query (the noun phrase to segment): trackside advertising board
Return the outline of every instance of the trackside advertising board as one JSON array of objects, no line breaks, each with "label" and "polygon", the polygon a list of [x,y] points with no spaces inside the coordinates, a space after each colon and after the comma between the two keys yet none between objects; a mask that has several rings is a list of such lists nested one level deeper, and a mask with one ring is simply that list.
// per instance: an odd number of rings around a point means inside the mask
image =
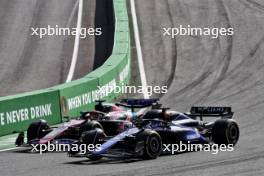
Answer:
[{"label": "trackside advertising board", "polygon": [[13,96],[5,97],[0,99],[0,136],[26,130],[28,126],[32,121],[36,121],[38,119],[43,119],[47,120],[49,124],[56,124],[61,121],[60,117],[59,98],[59,92],[55,90],[46,90],[44,91],[38,91],[30,93],[18,95],[19,96]]},{"label": "trackside advertising board", "polygon": [[80,111],[85,111],[92,110],[95,104],[95,100],[99,99],[99,96],[97,90],[98,82],[98,78],[83,78],[79,80],[78,80],[55,87],[59,89],[60,94],[60,98],[61,114],[62,118],[67,116],[68,117],[72,118],[80,116]]}]

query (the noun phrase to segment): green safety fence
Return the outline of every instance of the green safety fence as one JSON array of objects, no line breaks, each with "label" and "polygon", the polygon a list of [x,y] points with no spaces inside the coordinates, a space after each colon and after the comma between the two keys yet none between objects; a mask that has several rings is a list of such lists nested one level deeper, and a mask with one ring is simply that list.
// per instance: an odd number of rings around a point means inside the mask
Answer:
[{"label": "green safety fence", "polygon": [[100,91],[107,86],[113,86],[128,85],[130,78],[130,39],[129,26],[126,1],[122,0],[113,0],[115,16],[116,21],[115,22],[114,47],[111,55],[102,66],[80,79],[44,90],[36,91],[10,96],[0,98],[0,136],[10,134],[15,132],[24,131],[32,121],[39,119],[46,119],[50,125],[61,123],[63,121],[63,117],[67,116],[73,118],[80,115],[80,111],[87,111],[93,109],[96,99],[103,99],[110,101],[118,97],[121,93]]}]

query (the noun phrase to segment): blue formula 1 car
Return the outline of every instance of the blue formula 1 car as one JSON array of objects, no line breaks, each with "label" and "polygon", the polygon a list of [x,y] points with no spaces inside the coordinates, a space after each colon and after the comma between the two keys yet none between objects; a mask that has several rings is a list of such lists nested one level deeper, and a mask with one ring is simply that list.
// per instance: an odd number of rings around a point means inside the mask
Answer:
[{"label": "blue formula 1 car", "polygon": [[[192,107],[190,113],[182,113],[175,111],[169,111],[168,108],[154,109],[150,110],[142,116],[133,120],[134,126],[115,136],[107,136],[102,129],[97,129],[88,132],[81,137],[81,142],[87,145],[92,144],[102,144],[94,151],[83,154],[81,156],[89,158],[93,160],[97,160],[103,157],[119,157],[123,158],[130,157],[141,157],[144,159],[153,159],[159,156],[160,154],[165,153],[164,147],[168,144],[177,144],[181,143],[190,144],[202,144],[200,145],[209,144],[234,145],[237,143],[239,136],[239,128],[237,123],[232,119],[233,113],[230,107]],[[206,122],[202,119],[205,117],[221,117],[221,118],[211,122]],[[76,156],[80,157],[81,154],[69,152],[69,156],[73,157]],[[133,106],[133,100],[127,103]],[[199,121],[196,119],[200,117]]]}]

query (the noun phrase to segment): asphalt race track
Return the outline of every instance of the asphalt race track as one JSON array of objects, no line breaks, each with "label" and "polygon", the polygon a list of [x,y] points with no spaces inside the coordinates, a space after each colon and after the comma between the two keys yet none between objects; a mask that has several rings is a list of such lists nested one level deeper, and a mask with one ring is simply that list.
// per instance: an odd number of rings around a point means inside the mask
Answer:
[{"label": "asphalt race track", "polygon": [[[53,26],[57,25],[60,27],[76,27],[78,5],[74,9],[76,0],[21,0],[1,0],[0,5],[0,80],[0,96],[15,94],[28,91],[46,88],[65,82],[69,69],[73,50],[74,36],[45,36],[41,39],[37,35],[31,36],[32,31],[30,27],[47,27],[47,25]],[[79,59],[77,63],[74,79],[79,78],[91,71],[93,66],[94,46],[94,36],[81,39],[79,51]],[[82,27],[93,27],[94,23],[95,1],[89,0],[84,2],[84,8]]]},{"label": "asphalt race track", "polygon": [[[235,113],[235,119],[239,122],[241,132],[239,141],[233,152],[221,152],[215,155],[208,152],[196,152],[180,154],[172,156],[162,156],[155,160],[144,161],[140,160],[128,160],[124,161],[112,160],[103,160],[99,162],[94,162],[81,158],[68,158],[64,153],[47,153],[42,155],[11,151],[0,153],[0,159],[1,175],[9,176],[20,175],[60,175],[154,175],[212,175],[216,176],[239,175],[264,175],[264,139],[263,135],[264,117],[264,96],[263,92],[264,86],[264,19],[264,2],[260,0],[144,0],[137,0],[136,3],[147,79],[149,85],[168,85],[169,89],[168,93],[161,98],[164,105],[180,111],[188,111],[191,105],[231,105]],[[233,36],[226,36],[213,39],[209,37],[183,36],[173,39],[163,36],[161,27],[175,27],[181,24],[202,27],[206,26],[227,27],[233,26],[235,32]]]}]

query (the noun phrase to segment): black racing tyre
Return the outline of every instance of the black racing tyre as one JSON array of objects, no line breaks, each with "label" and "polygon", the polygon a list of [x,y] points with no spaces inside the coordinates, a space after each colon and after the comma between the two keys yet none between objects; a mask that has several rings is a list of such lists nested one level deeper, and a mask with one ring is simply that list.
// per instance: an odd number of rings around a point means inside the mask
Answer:
[{"label": "black racing tyre", "polygon": [[80,142],[78,141],[79,142],[75,142],[70,145],[70,150],[68,152],[68,156],[72,157],[73,156],[79,153],[79,151],[80,151],[78,147],[76,150],[75,146],[77,146],[75,145],[80,146]]},{"label": "black racing tyre", "polygon": [[27,140],[28,142],[34,139],[39,139],[43,137],[49,132],[51,131],[51,128],[48,126],[47,121],[43,120],[39,120],[39,121],[32,122],[29,126],[27,130]]},{"label": "black racing tyre", "polygon": [[[98,128],[96,128],[96,129],[88,131],[83,132],[81,136],[80,140],[82,144],[86,144],[87,147],[89,144],[93,144],[95,146],[96,144],[100,144],[100,139],[104,138],[106,136],[102,129]],[[102,156],[89,156],[89,159],[94,160],[98,160],[102,158]]]},{"label": "black racing tyre", "polygon": [[101,124],[97,121],[88,121],[88,122],[82,125],[81,124],[80,131],[80,135],[83,135],[81,134],[87,131],[93,130],[97,128],[104,130],[103,129],[103,128]]},{"label": "black racing tyre", "polygon": [[[95,121],[89,121],[80,126],[79,135],[79,141],[71,145],[72,146],[76,144],[79,146],[83,143],[87,145],[95,143],[91,142],[91,137],[92,139],[95,135],[95,131],[97,131],[97,129],[101,129],[102,132],[103,128],[101,124],[99,122]],[[68,152],[69,156],[73,156],[79,153],[79,150],[73,151],[71,147],[71,150]]]},{"label": "black racing tyre", "polygon": [[221,119],[216,121],[212,129],[212,139],[214,143],[221,145],[219,144],[224,144],[226,145],[231,144],[235,145],[238,141],[239,137],[239,129],[238,125],[234,120],[228,119]]},{"label": "black racing tyre", "polygon": [[139,140],[144,140],[145,142],[143,154],[143,159],[153,159],[157,158],[160,154],[162,149],[162,140],[160,136],[156,131],[150,130],[144,130],[138,137]]}]

